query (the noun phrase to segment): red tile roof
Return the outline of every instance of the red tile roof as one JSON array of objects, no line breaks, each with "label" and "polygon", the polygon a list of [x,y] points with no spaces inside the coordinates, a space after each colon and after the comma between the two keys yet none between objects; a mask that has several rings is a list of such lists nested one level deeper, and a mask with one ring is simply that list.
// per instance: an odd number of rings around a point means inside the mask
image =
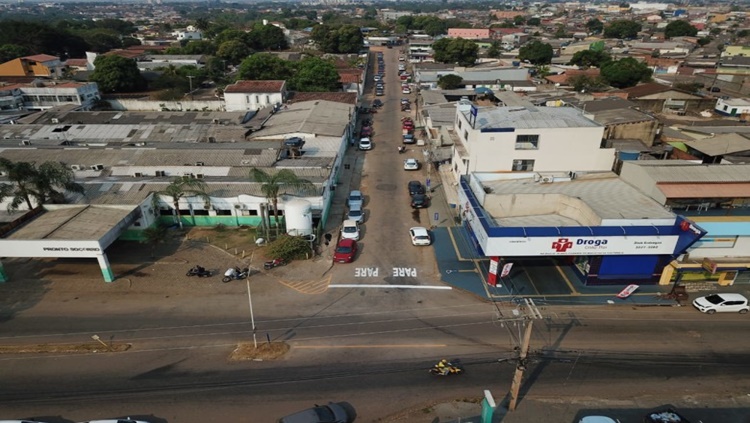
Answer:
[{"label": "red tile roof", "polygon": [[281,92],[285,82],[284,80],[239,80],[235,84],[226,86],[225,93],[260,93]]},{"label": "red tile roof", "polygon": [[22,59],[25,59],[38,62],[44,62],[56,60],[59,60],[59,57],[49,55],[45,54],[38,54],[36,55],[22,57]]},{"label": "red tile roof", "polygon": [[672,90],[679,91],[671,87],[664,85],[656,83],[645,83],[634,87],[623,89],[622,91],[627,93],[629,98],[637,98],[645,96],[664,92]]},{"label": "red tile roof", "polygon": [[339,69],[338,71],[339,77],[339,81],[344,84],[357,83],[361,82],[361,77],[362,71],[357,69],[355,70],[349,70]]},{"label": "red tile roof", "polygon": [[357,101],[357,93],[343,92],[294,92],[292,97],[289,100],[290,103],[295,103],[305,101],[325,100],[347,104],[356,105]]},{"label": "red tile roof", "polygon": [[140,51],[133,51],[127,50],[118,49],[114,50],[111,50],[103,54],[106,56],[112,55],[116,55],[122,57],[132,59],[134,59],[144,54],[144,52]]},{"label": "red tile roof", "polygon": [[565,73],[556,75],[550,75],[544,78],[553,83],[566,84],[569,78],[579,75],[585,75],[591,77],[596,77],[600,75],[600,69],[591,68],[586,70],[570,69],[566,70]]},{"label": "red tile roof", "polygon": [[82,67],[87,66],[88,60],[84,58],[85,59],[69,59],[65,62],[67,66],[71,66]]}]

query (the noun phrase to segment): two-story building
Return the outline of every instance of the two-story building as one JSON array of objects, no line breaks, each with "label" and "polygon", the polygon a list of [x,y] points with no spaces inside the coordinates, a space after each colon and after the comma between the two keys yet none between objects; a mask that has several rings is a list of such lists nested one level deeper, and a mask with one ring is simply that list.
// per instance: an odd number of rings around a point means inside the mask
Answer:
[{"label": "two-story building", "polygon": [[10,110],[14,109],[21,110],[44,110],[63,105],[77,105],[83,110],[89,110],[100,97],[97,83],[61,82],[56,82],[37,80],[31,83],[0,86],[0,108]]},{"label": "two-story building", "polygon": [[61,61],[59,57],[43,54],[38,54],[14,59],[10,61],[0,64],[0,77],[41,77],[57,79],[64,77],[65,66]]},{"label": "two-story building", "polygon": [[615,149],[602,147],[604,126],[586,117],[580,110],[564,107],[481,107],[458,105],[456,117],[453,159],[453,171],[457,177],[477,172],[551,172],[608,171],[612,169],[615,158]]},{"label": "two-story building", "polygon": [[257,110],[264,107],[283,104],[286,100],[288,95],[286,88],[286,81],[282,80],[240,80],[231,85],[227,86],[224,92],[224,98],[227,111],[244,111]]}]

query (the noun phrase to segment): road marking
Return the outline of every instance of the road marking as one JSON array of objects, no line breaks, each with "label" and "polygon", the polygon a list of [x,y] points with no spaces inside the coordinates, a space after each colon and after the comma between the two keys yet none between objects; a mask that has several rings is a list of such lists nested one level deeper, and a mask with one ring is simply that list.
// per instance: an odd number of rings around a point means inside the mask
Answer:
[{"label": "road marking", "polygon": [[383,285],[375,284],[331,284],[328,288],[388,288],[411,289],[427,289],[448,290],[452,290],[452,287],[448,286],[437,286],[415,285],[395,285],[381,284]]},{"label": "road marking", "polygon": [[297,349],[320,349],[343,348],[426,348],[443,347],[447,347],[447,344],[388,344],[386,345],[318,345],[295,345],[294,348]]}]

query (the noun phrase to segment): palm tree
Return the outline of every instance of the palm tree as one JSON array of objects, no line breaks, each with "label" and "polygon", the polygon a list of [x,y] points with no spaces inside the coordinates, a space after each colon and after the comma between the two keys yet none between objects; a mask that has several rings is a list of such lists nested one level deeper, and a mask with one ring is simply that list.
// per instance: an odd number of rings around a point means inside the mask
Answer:
[{"label": "palm tree", "polygon": [[177,177],[162,191],[155,192],[152,198],[152,205],[155,210],[159,210],[159,205],[160,195],[168,196],[172,198],[172,203],[176,212],[178,223],[181,230],[183,227],[179,206],[179,202],[181,198],[196,196],[203,198],[208,206],[210,203],[210,197],[206,194],[207,186],[202,180],[186,177]]},{"label": "palm tree", "polygon": [[277,227],[279,226],[278,212],[278,198],[280,194],[286,193],[285,189],[288,188],[295,191],[306,190],[310,190],[315,188],[314,184],[308,180],[299,178],[295,173],[288,169],[284,169],[272,174],[266,172],[257,168],[253,168],[250,173],[251,179],[262,184],[261,189],[266,198],[272,203],[275,222]]},{"label": "palm tree", "polygon": [[155,257],[156,246],[161,243],[165,242],[168,234],[167,227],[157,222],[156,224],[144,230],[142,233],[144,239],[140,242],[152,245],[151,246],[151,258]]},{"label": "palm tree", "polygon": [[8,206],[8,211],[17,210],[24,203],[31,211],[34,207],[32,201],[39,205],[50,203],[65,203],[65,191],[83,194],[85,189],[75,181],[73,172],[60,162],[45,162],[38,167],[32,162],[13,162],[5,158],[0,158],[0,171],[4,172],[11,183],[0,183],[0,197],[1,201],[12,196],[12,200]]}]

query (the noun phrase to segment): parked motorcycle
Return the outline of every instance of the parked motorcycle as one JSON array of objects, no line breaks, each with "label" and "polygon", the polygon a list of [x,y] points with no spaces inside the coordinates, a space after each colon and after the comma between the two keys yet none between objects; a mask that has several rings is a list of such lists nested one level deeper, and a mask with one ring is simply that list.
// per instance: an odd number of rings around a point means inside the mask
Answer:
[{"label": "parked motorcycle", "polygon": [[457,375],[463,373],[463,368],[460,363],[458,359],[451,360],[453,361],[442,360],[433,366],[429,371],[432,375],[443,376]]},{"label": "parked motorcycle", "polygon": [[192,268],[186,273],[186,276],[190,277],[194,276],[203,277],[208,277],[212,276],[212,272],[202,267],[202,266],[197,265]]},{"label": "parked motorcycle", "polygon": [[402,154],[406,152],[406,147],[400,146],[399,145],[398,150],[399,154]]},{"label": "parked motorcycle", "polygon": [[249,268],[240,269],[239,267],[234,267],[236,268],[231,268],[226,271],[222,280],[225,283],[233,280],[237,280],[246,279],[249,275]]},{"label": "parked motorcycle", "polygon": [[284,259],[280,258],[278,258],[273,260],[264,262],[264,269],[267,270],[273,269],[273,268],[281,266],[285,266],[287,263]]}]

